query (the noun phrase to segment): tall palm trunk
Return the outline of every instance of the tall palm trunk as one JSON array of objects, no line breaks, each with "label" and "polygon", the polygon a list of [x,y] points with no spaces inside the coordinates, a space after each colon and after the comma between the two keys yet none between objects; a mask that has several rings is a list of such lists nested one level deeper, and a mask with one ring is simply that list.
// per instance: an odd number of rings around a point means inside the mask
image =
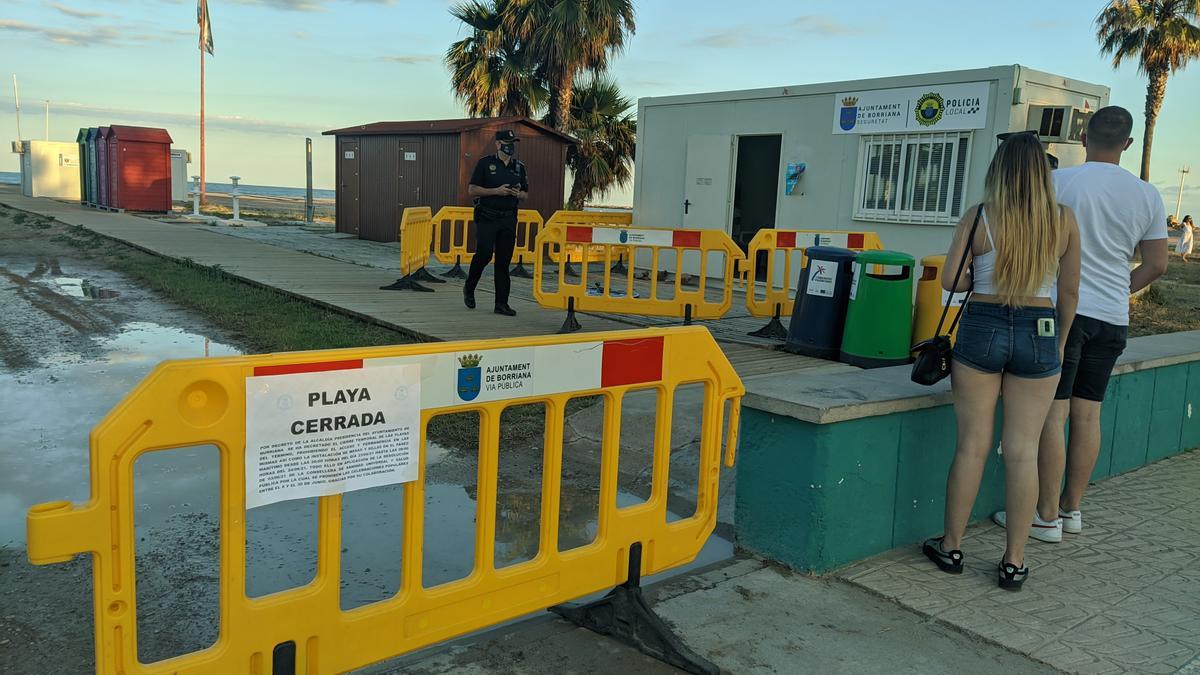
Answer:
[{"label": "tall palm trunk", "polygon": [[569,69],[565,69],[552,80],[554,82],[548,106],[547,122],[549,126],[559,131],[566,133],[570,118],[571,104],[573,91],[574,75]]},{"label": "tall palm trunk", "polygon": [[590,186],[586,185],[587,181],[581,175],[577,174],[573,176],[572,185],[567,205],[568,210],[582,210],[591,191]]},{"label": "tall palm trunk", "polygon": [[1168,70],[1163,68],[1150,71],[1145,106],[1145,127],[1140,174],[1142,180],[1149,182],[1150,178],[1150,163],[1154,132],[1157,119],[1164,99],[1168,76]]}]

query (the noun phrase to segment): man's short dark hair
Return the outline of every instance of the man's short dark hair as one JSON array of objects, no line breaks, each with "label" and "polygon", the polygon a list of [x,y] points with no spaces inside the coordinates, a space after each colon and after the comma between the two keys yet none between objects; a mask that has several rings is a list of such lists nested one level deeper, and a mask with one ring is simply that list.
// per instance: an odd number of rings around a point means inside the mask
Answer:
[{"label": "man's short dark hair", "polygon": [[1121,106],[1107,106],[1096,111],[1089,120],[1086,131],[1088,144],[1101,149],[1123,149],[1131,133],[1133,122],[1132,114]]}]

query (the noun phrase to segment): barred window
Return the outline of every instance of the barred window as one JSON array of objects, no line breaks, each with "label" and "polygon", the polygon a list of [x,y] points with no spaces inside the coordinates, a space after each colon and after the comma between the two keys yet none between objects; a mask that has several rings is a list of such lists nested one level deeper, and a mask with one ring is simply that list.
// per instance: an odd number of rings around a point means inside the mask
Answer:
[{"label": "barred window", "polygon": [[962,214],[971,131],[946,133],[867,135],[861,137],[859,167],[854,214],[854,219],[886,222],[955,223]]}]

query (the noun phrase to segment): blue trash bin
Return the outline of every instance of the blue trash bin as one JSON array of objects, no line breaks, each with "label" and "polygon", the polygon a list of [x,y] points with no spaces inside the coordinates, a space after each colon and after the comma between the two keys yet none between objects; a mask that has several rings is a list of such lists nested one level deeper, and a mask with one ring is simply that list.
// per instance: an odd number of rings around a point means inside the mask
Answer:
[{"label": "blue trash bin", "polygon": [[840,352],[847,307],[853,275],[853,266],[857,253],[847,249],[817,246],[806,249],[807,263],[801,274],[786,343],[784,349],[789,352],[819,358],[836,360]]}]

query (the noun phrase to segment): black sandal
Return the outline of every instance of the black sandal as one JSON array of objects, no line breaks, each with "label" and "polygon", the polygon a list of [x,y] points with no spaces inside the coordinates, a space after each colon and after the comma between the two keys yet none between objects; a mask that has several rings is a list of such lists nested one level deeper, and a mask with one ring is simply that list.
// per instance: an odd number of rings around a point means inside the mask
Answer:
[{"label": "black sandal", "polygon": [[938,566],[944,572],[951,574],[961,574],[963,570],[963,554],[961,550],[945,551],[942,546],[943,536],[926,540],[923,545],[923,553]]},{"label": "black sandal", "polygon": [[1010,591],[1020,591],[1028,575],[1028,568],[1024,566],[1018,567],[1008,562],[1001,561],[998,567],[998,584],[1000,588]]}]

